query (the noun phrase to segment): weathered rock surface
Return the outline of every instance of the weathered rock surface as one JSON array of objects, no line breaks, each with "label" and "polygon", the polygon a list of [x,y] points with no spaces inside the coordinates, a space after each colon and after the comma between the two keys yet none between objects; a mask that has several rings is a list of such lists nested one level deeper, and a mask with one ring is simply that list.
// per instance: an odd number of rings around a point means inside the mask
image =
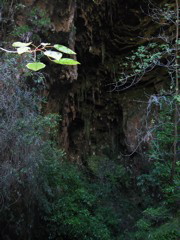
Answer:
[{"label": "weathered rock surface", "polygon": [[156,92],[158,79],[156,72],[151,75],[151,79],[145,78],[135,86],[130,87],[131,84],[127,85],[127,89],[123,92],[121,88],[116,91],[111,84],[117,79],[122,71],[121,64],[126,56],[130,55],[131,50],[135,49],[142,44],[147,42],[149,37],[156,34],[157,27],[151,25],[151,19],[141,11],[142,8],[146,8],[146,4],[138,0],[111,0],[113,1],[105,0],[98,1],[88,0],[85,1],[65,0],[60,1],[56,0],[49,1],[31,0],[20,0],[24,7],[17,11],[14,16],[16,26],[31,24],[27,17],[27,12],[34,8],[39,8],[46,12],[46,16],[50,19],[50,24],[43,29],[33,25],[29,34],[23,35],[21,40],[27,40],[28,36],[32,37],[36,33],[42,42],[61,43],[73,49],[77,52],[77,58],[82,64],[78,67],[60,67],[49,64],[46,71],[47,81],[46,89],[45,93],[48,98],[48,102],[45,111],[46,113],[51,112],[61,113],[62,119],[59,132],[59,144],[65,149],[72,160],[82,162],[85,156],[93,154],[107,154],[110,150],[110,154],[130,154],[141,151],[146,147],[146,140],[140,142],[138,138],[145,129],[146,111],[148,95]]}]

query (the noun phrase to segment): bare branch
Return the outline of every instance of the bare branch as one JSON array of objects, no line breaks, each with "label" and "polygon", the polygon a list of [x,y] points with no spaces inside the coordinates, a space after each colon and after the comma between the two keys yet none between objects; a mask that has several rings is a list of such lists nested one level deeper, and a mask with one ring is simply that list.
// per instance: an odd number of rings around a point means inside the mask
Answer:
[{"label": "bare branch", "polygon": [[1,50],[8,53],[17,53],[17,51],[8,50],[1,47],[0,46],[0,50]]}]

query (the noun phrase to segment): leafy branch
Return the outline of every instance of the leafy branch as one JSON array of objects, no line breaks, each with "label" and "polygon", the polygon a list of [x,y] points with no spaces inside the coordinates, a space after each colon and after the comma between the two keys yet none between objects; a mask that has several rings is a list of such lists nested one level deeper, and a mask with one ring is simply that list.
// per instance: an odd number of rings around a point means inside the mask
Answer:
[{"label": "leafy branch", "polygon": [[[57,64],[66,65],[75,65],[80,64],[79,62],[73,59],[69,58],[62,58],[64,52],[66,54],[71,54],[75,55],[76,53],[72,50],[63,45],[59,45],[59,44],[52,45],[49,43],[41,43],[40,45],[36,46],[31,42],[26,43],[22,42],[15,42],[11,45],[17,49],[13,51],[5,49],[0,47],[1,50],[8,53],[16,53],[20,55],[24,53],[29,53],[34,55],[34,62],[28,63],[26,66],[27,68],[31,70],[36,71],[43,69],[46,65],[43,63],[39,61],[36,61],[36,56],[37,52],[39,52],[48,57],[49,60]],[[56,50],[51,50],[51,49],[55,49]]]}]

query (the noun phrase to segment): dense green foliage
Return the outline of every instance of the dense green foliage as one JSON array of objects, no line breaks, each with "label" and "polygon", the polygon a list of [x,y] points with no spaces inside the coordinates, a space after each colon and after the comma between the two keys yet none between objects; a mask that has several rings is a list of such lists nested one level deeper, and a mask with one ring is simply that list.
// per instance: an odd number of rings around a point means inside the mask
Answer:
[{"label": "dense green foliage", "polygon": [[[111,239],[111,232],[99,209],[96,205],[100,199],[98,189],[100,185],[95,185],[75,166],[65,162],[64,153],[56,148],[54,140],[56,132],[55,130],[59,119],[58,115],[54,114],[43,116],[40,114],[42,98],[37,97],[35,90],[32,89],[32,81],[28,82],[25,76],[19,76],[19,70],[22,66],[17,65],[15,58],[10,58],[1,63],[1,87],[0,116],[1,120],[0,131],[0,139],[1,149],[0,153],[1,163],[0,175],[1,201],[2,202],[0,218],[1,232],[0,230],[1,239],[5,239],[8,237],[15,239],[60,239],[64,238],[75,239]],[[42,79],[35,79],[35,84],[42,83]],[[25,73],[28,77],[33,79],[34,75]],[[98,207],[104,208],[99,203]],[[37,78],[42,75],[36,75]]]},{"label": "dense green foliage", "polygon": [[[174,134],[174,127],[173,118],[174,108],[173,108],[175,100],[171,97],[160,97],[158,105],[160,106],[160,110],[159,114],[158,119],[154,120],[154,124],[156,127],[154,131],[154,138],[151,144],[151,149],[149,152],[149,160],[150,162],[148,171],[146,174],[142,174],[138,176],[137,183],[141,190],[147,207],[142,213],[142,217],[138,220],[136,225],[138,229],[135,235],[137,239],[178,239],[179,234],[178,229],[179,222],[178,217],[179,217],[178,206],[178,200],[180,196],[179,191],[179,187],[180,181],[179,177],[180,169],[180,163],[176,161],[175,174],[172,178],[173,145],[175,137]],[[149,200],[147,196],[150,196]]]},{"label": "dense green foliage", "polygon": [[171,180],[171,164],[173,156],[172,146],[174,141],[173,130],[173,101],[176,101],[171,97],[159,97],[157,101],[151,101],[152,107],[159,109],[159,115],[151,120],[154,130],[151,148],[142,163],[142,171],[135,177],[130,165],[118,159],[114,156],[99,156],[93,155],[88,158],[86,168],[78,167],[71,163],[66,162],[64,152],[57,149],[55,142],[56,136],[56,128],[60,118],[56,113],[45,116],[40,115],[43,99],[37,96],[36,92],[42,85],[42,79],[41,74],[33,75],[27,72],[20,77],[18,73],[21,66],[17,66],[16,59],[10,58],[1,63],[1,77],[0,112],[0,157],[1,161],[0,178],[1,197],[0,232],[1,239],[9,238],[14,240],[29,239],[54,239],[111,240],[131,240],[135,239],[140,240],[148,239],[163,240],[178,240],[178,186],[179,162],[177,162],[175,174]]},{"label": "dense green foliage", "polygon": [[35,213],[34,210],[37,206],[44,198],[47,192],[51,190],[48,180],[41,172],[44,170],[49,168],[47,164],[50,155],[53,161],[58,161],[58,159],[62,158],[63,152],[55,150],[53,142],[48,139],[52,138],[59,118],[55,113],[44,117],[39,114],[41,105],[41,99],[37,97],[34,91],[29,89],[29,88],[23,77],[19,80],[19,70],[22,66],[18,65],[17,67],[16,59],[12,58],[13,59],[6,59],[4,63],[1,61],[1,77],[0,100],[0,151],[1,167],[0,171],[1,207],[0,221],[1,225],[1,239],[4,239],[10,228],[13,228],[14,240],[17,235],[17,239],[28,238],[25,236],[31,234],[31,230],[34,226]]}]

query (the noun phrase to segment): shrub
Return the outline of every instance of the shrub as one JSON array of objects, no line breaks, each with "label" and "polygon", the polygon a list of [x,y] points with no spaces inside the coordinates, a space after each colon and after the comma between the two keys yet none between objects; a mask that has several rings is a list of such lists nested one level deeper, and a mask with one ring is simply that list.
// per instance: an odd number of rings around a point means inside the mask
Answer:
[{"label": "shrub", "polygon": [[36,215],[33,210],[37,204],[41,202],[41,199],[45,191],[50,191],[50,185],[47,178],[41,174],[41,170],[46,163],[49,155],[55,160],[62,158],[62,151],[54,151],[53,143],[48,140],[52,133],[52,131],[55,127],[59,118],[57,115],[53,114],[43,117],[40,113],[41,100],[32,89],[29,88],[25,80],[19,76],[19,69],[16,67],[17,63],[15,58],[10,58],[5,60],[5,63],[1,62],[0,70],[0,160],[1,164],[0,173],[0,185],[2,206],[0,210],[1,211],[0,220],[1,229],[0,234],[2,235],[1,239],[5,238],[11,228],[12,230],[13,238],[22,239],[32,235],[32,230],[34,227]]},{"label": "shrub", "polygon": [[[1,164],[0,173],[0,185],[2,206],[0,210],[0,238],[3,240],[7,238],[16,239],[62,239],[107,240],[111,239],[110,233],[106,225],[93,212],[95,204],[95,197],[89,189],[89,184],[83,175],[76,166],[65,161],[63,151],[58,149],[54,140],[59,119],[58,114],[50,114],[46,116],[42,116],[40,112],[42,99],[36,95],[36,91],[29,87],[27,80],[22,76],[20,76],[15,58],[10,58],[0,65],[0,160]],[[40,81],[35,79],[35,85]],[[34,79],[34,75],[29,77]]]}]

